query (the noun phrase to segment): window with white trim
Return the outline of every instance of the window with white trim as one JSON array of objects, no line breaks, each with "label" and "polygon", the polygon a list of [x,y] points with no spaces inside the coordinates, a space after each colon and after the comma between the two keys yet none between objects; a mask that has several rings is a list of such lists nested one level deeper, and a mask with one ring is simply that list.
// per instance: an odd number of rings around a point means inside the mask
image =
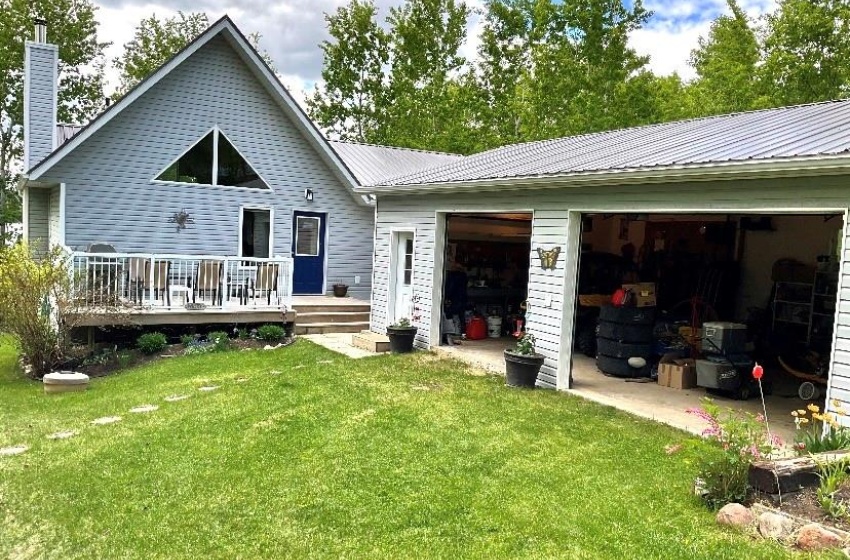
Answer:
[{"label": "window with white trim", "polygon": [[259,189],[270,189],[266,183],[219,129],[215,128],[201,139],[156,177],[160,181],[218,186],[226,186]]}]

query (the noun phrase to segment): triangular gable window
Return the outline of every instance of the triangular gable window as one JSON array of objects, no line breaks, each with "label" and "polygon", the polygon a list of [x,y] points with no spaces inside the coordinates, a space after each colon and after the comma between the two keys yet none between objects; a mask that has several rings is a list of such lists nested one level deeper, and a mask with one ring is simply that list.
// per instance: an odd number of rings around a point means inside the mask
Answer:
[{"label": "triangular gable window", "polygon": [[225,135],[216,128],[206,135],[160,174],[155,180],[184,183],[263,189],[270,189],[267,184],[237,150]]}]

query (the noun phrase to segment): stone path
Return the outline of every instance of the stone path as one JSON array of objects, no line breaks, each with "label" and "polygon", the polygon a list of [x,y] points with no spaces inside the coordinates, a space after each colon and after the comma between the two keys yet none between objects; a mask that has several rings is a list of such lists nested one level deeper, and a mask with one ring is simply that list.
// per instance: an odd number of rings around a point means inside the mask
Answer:
[{"label": "stone path", "polygon": [[[22,444],[13,446],[0,448],[0,457],[5,456],[10,456],[21,455],[29,450],[29,446]],[[62,440],[71,438],[79,435],[79,432],[74,430],[65,430],[52,433],[46,436],[49,440]],[[90,424],[98,426],[113,424],[122,421],[122,416],[105,416],[91,420]],[[130,413],[139,414],[155,412],[159,409],[159,405],[149,404],[145,404],[128,409]],[[191,395],[185,394],[171,395],[162,398],[166,402],[172,403],[188,399]],[[220,385],[206,385],[198,388],[198,391],[205,392],[211,392],[219,389]],[[249,380],[249,377],[240,376],[232,380],[237,383],[243,383]],[[268,372],[274,376],[282,372],[275,370]],[[299,367],[306,367],[302,363]]]},{"label": "stone path", "polygon": [[78,435],[78,432],[70,430],[68,431],[62,431],[47,435],[47,438],[53,440],[67,439]]},{"label": "stone path", "polygon": [[119,416],[106,416],[108,417],[103,417],[93,420],[90,424],[97,425],[103,425],[115,423],[121,421],[122,418]]},{"label": "stone path", "polygon": [[27,445],[18,445],[14,446],[5,448],[0,448],[0,456],[8,456],[19,455],[25,452],[29,449]]},{"label": "stone path", "polygon": [[129,412],[134,413],[146,413],[156,411],[159,407],[156,405],[147,404],[145,405],[141,405],[130,409]]}]

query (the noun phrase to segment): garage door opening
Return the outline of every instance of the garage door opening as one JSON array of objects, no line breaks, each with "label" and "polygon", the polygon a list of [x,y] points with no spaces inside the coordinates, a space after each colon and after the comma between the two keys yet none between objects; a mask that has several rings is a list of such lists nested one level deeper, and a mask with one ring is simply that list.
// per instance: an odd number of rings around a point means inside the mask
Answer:
[{"label": "garage door opening", "polygon": [[441,321],[441,345],[456,346],[464,352],[480,352],[482,356],[495,355],[501,356],[501,350],[516,342],[510,335],[521,327],[528,292],[531,246],[532,215],[528,213],[447,214],[443,280],[443,295]]},{"label": "garage door opening", "polygon": [[[799,408],[800,398],[824,399],[832,345],[838,294],[843,228],[843,214],[794,215],[782,214],[713,215],[703,214],[587,214],[583,216],[573,366],[574,387],[591,382],[603,373],[612,377],[658,380],[661,384],[695,392],[707,391],[718,396],[745,399],[753,393],[749,373],[755,360],[765,366],[767,384],[777,398],[785,398],[788,410]],[[612,299],[626,302],[623,307],[611,306]]]}]

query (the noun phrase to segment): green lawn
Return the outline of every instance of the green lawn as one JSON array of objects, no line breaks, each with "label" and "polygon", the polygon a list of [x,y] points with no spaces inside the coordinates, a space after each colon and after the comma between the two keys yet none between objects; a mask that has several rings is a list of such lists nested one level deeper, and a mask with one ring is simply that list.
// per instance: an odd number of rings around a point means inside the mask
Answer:
[{"label": "green lawn", "polygon": [[[767,559],[789,557],[788,551],[716,528],[712,516],[688,492],[695,472],[686,454],[666,455],[664,447],[687,437],[678,431],[553,391],[506,390],[499,378],[475,376],[458,363],[434,359],[430,354],[350,360],[303,341],[284,349],[170,359],[95,382],[84,394],[44,395],[40,384],[23,380],[14,373],[14,354],[9,344],[0,342],[0,447],[26,443],[31,449],[23,455],[0,458],[0,557],[103,558],[551,558]],[[47,434],[72,428],[81,434],[68,440],[48,440]],[[92,427],[92,418],[121,414],[121,423]],[[128,414],[129,407],[156,403],[161,409],[147,414]],[[190,399],[167,404],[162,397],[190,393]],[[221,387],[205,394],[196,388],[211,383]]]}]

